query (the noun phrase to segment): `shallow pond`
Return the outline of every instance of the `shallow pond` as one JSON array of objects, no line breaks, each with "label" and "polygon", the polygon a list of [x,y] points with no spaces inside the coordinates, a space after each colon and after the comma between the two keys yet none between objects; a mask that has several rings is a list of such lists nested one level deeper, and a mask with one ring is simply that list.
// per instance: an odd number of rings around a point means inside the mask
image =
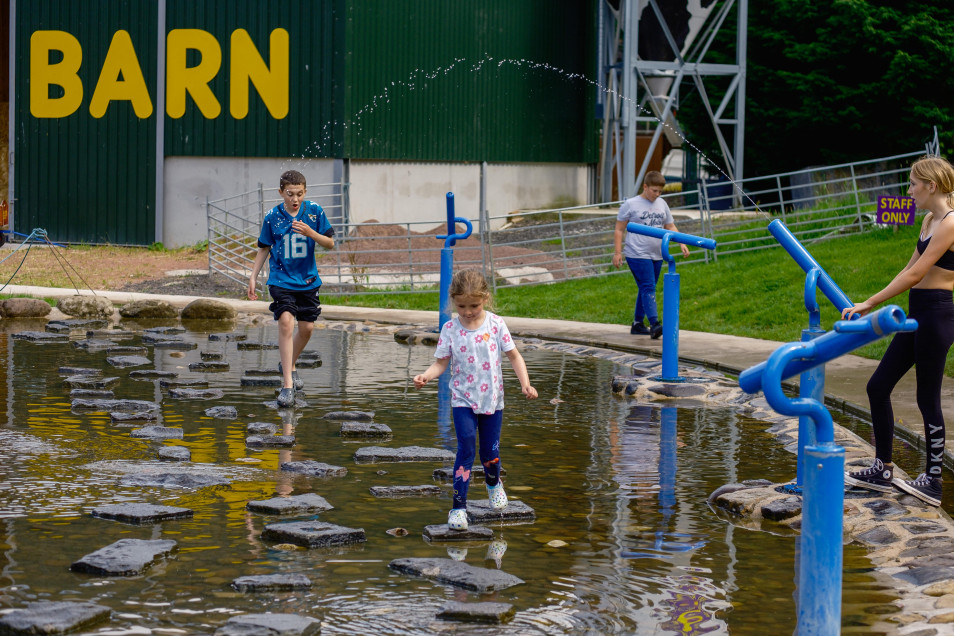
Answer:
[{"label": "shallow pond", "polygon": [[[322,367],[302,370],[308,406],[291,417],[265,405],[275,389],[241,387],[242,370],[277,366],[278,350],[238,350],[235,342],[209,342],[208,331],[191,330],[182,335],[199,346],[183,354],[148,348],[156,369],[177,371],[181,378],[204,378],[226,393],[220,400],[172,400],[157,382],[129,379],[129,370],[110,367],[105,352],[85,352],[69,344],[32,344],[0,334],[0,352],[8,360],[0,375],[0,507],[0,607],[21,607],[28,600],[91,600],[113,608],[113,618],[98,633],[210,633],[235,613],[268,611],[306,614],[321,619],[323,633],[500,633],[781,634],[795,631],[795,535],[745,529],[717,516],[705,499],[722,484],[749,479],[789,480],[796,460],[765,432],[766,425],[726,409],[705,408],[688,401],[673,409],[613,396],[610,380],[629,369],[594,357],[543,350],[523,351],[539,400],[524,401],[513,373],[508,368],[501,454],[508,493],[536,510],[534,523],[495,527],[495,538],[507,543],[498,567],[525,580],[525,584],[483,596],[390,571],[388,562],[400,557],[448,557],[447,545],[426,543],[421,534],[424,525],[445,523],[450,501],[449,484],[440,498],[378,499],[369,493],[370,486],[434,484],[432,463],[355,464],[355,449],[380,443],[343,441],[338,422],[322,419],[329,410],[368,410],[394,431],[388,446],[456,446],[450,422],[439,420],[436,388],[415,391],[410,378],[431,363],[433,348],[400,346],[390,336],[317,329],[308,348],[321,352]],[[191,491],[119,485],[122,474],[156,464],[157,443],[130,438],[130,427],[114,424],[106,413],[74,414],[59,366],[102,367],[105,376],[119,377],[115,397],[161,401],[160,424],[183,427],[185,439],[172,442],[190,448],[193,462],[231,478],[231,485]],[[246,512],[247,501],[310,492],[323,495],[335,508],[318,516],[324,521],[365,530],[368,542],[346,549],[282,550],[259,538],[264,525],[284,519]],[[174,539],[179,552],[138,576],[109,578],[70,572],[70,563],[121,538]],[[894,592],[875,583],[862,547],[845,547],[843,625],[862,628],[889,611]],[[139,527],[90,517],[93,506],[132,500],[194,509],[193,519]],[[505,626],[484,627],[438,620],[434,617],[448,600],[493,600],[514,604],[517,617]],[[303,572],[315,583],[307,593],[238,593],[229,584],[240,575]],[[294,449],[256,451],[246,448],[246,425],[266,421],[295,431]],[[279,462],[310,459],[348,468],[347,477],[322,479],[279,472]],[[232,369],[211,374],[188,371],[203,351],[223,351]],[[473,566],[497,568],[486,544],[471,544],[457,555]],[[275,342],[278,330],[272,324],[236,328],[253,342]],[[203,412],[216,404],[237,406],[238,419],[212,419]],[[473,483],[471,498],[487,498],[480,482]],[[406,527],[408,536],[391,536],[387,529]],[[119,344],[140,344],[138,335]]]}]

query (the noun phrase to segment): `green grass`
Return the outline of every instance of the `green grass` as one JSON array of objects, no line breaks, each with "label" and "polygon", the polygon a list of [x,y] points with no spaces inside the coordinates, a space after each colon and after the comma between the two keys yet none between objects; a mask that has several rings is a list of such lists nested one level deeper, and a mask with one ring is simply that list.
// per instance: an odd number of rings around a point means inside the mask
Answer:
[{"label": "green grass", "polygon": [[[788,342],[798,340],[808,321],[803,295],[805,274],[782,247],[720,257],[718,262],[681,265],[677,257],[677,272],[680,277],[680,327],[684,329]],[[496,295],[495,308],[498,313],[509,316],[547,318],[618,324],[630,324],[635,296],[635,285],[628,270],[608,277],[502,289]],[[885,286],[906,263],[912,254],[919,228],[918,224],[872,231],[806,244],[806,248],[846,294],[854,301],[864,300]],[[335,297],[330,303],[357,306],[408,309],[437,310],[438,292],[421,294],[361,295]],[[829,329],[839,315],[820,291],[817,295],[823,328]],[[883,339],[854,352],[867,358],[880,359],[889,339]],[[907,310],[907,293],[888,301]],[[954,356],[949,354],[946,373],[954,378]],[[664,303],[662,279],[657,298]]]}]

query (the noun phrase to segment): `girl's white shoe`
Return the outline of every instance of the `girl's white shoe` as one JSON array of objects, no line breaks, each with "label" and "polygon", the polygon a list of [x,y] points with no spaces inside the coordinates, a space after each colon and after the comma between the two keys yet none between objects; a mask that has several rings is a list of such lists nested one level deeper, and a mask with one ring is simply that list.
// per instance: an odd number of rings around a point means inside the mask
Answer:
[{"label": "girl's white shoe", "polygon": [[465,509],[453,509],[449,512],[447,525],[453,530],[468,530],[468,525],[467,515]]},{"label": "girl's white shoe", "polygon": [[492,487],[488,485],[487,487],[488,495],[491,505],[495,509],[500,509],[505,508],[508,504],[508,499],[503,487],[502,481],[498,481],[497,485]]}]

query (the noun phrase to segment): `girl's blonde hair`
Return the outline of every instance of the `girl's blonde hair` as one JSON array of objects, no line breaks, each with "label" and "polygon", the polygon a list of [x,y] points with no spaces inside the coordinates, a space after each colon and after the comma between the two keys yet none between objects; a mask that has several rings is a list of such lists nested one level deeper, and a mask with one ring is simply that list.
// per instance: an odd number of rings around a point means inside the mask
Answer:
[{"label": "girl's blonde hair", "polygon": [[948,207],[954,209],[954,167],[948,161],[941,157],[928,155],[917,160],[911,167],[911,174],[919,180],[934,183],[941,193],[945,194]]},{"label": "girl's blonde hair", "polygon": [[476,269],[464,269],[456,272],[453,276],[449,289],[449,296],[452,298],[459,296],[472,296],[482,298],[483,302],[489,306],[492,302],[492,296],[488,282],[481,271]]}]

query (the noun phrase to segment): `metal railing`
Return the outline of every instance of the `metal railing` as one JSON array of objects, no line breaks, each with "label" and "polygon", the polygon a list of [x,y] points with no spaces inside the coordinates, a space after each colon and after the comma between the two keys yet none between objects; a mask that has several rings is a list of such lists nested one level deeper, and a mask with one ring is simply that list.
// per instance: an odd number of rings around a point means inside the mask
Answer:
[{"label": "metal railing", "polygon": [[[768,230],[769,221],[780,218],[799,240],[807,244],[846,232],[860,231],[874,224],[877,196],[905,194],[911,161],[923,150],[889,157],[735,181],[701,181],[695,189],[663,193],[675,216],[679,231],[717,241],[716,250],[693,249],[682,263],[705,262],[731,254],[776,247],[778,243]],[[455,262],[458,267],[481,267],[496,289],[515,286],[629,273],[612,267],[616,215],[621,201],[595,206],[580,206],[494,215],[483,209],[472,221],[475,234],[455,247]],[[443,221],[392,223],[351,223],[346,209],[348,183],[309,186],[309,198],[321,204],[336,230],[336,249],[318,254],[318,266],[323,282],[322,295],[362,293],[413,293],[438,290],[441,242],[435,237],[445,229]],[[210,272],[219,273],[245,286],[256,250],[256,242],[264,213],[279,201],[277,189],[259,190],[208,202]]]}]

